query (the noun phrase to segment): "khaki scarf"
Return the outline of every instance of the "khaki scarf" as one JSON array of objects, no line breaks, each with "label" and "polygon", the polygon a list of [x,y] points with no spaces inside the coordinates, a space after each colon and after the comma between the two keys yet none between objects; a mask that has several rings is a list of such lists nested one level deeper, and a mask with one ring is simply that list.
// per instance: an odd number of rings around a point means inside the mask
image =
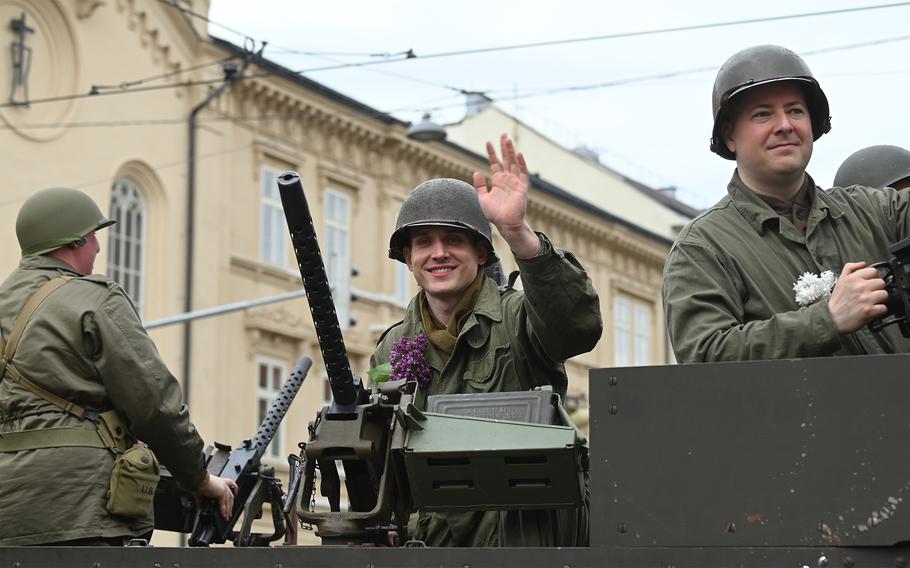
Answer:
[{"label": "khaki scarf", "polygon": [[419,303],[422,322],[430,342],[437,350],[444,364],[447,363],[452,353],[463,323],[467,316],[472,312],[483,285],[485,275],[483,270],[479,269],[476,277],[472,284],[468,287],[455,309],[448,324],[444,327],[434,319],[429,308],[424,290],[419,291]]}]

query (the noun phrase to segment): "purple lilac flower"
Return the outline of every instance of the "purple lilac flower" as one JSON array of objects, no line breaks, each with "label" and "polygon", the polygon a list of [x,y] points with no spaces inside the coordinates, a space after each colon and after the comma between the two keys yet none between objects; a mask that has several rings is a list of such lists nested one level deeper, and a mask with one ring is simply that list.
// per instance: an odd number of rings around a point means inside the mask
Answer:
[{"label": "purple lilac flower", "polygon": [[432,380],[432,371],[425,358],[425,351],[429,341],[425,334],[421,333],[412,339],[405,336],[395,341],[389,359],[392,369],[391,378],[417,382],[420,388],[426,388]]}]

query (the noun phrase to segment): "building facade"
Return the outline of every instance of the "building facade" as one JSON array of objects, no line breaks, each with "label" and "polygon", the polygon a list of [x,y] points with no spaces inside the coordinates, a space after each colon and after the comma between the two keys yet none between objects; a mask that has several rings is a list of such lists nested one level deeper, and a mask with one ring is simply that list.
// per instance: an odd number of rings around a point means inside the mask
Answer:
[{"label": "building facade", "polygon": [[[417,287],[406,267],[387,258],[387,245],[398,209],[411,188],[430,177],[469,178],[474,170],[486,170],[485,158],[455,143],[420,143],[408,140],[404,123],[231,44],[209,37],[204,21],[179,8],[205,15],[207,1],[180,2],[179,7],[152,0],[0,0],[0,22],[24,19],[28,32],[3,27],[1,44],[30,57],[28,72],[13,56],[0,57],[0,93],[12,93],[0,106],[0,139],[6,150],[0,158],[6,177],[0,203],[0,219],[7,232],[0,254],[0,272],[9,273],[20,259],[14,232],[16,212],[30,193],[49,186],[70,186],[88,192],[119,224],[99,234],[102,248],[95,270],[113,275],[131,295],[146,323],[177,314],[300,290],[301,284],[275,185],[276,176],[289,169],[300,173],[315,223],[354,372],[365,377],[373,347],[383,329],[399,320]],[[184,323],[153,328],[150,332],[168,365],[187,390],[192,418],[205,440],[234,444],[251,436],[286,375],[300,355],[312,357],[314,365],[266,458],[286,472],[286,458],[307,435],[307,424],[330,395],[307,302],[300,298],[193,321],[188,342]],[[576,253],[589,270],[606,312],[621,313],[622,327],[612,326],[596,349],[569,362],[570,394],[584,406],[588,368],[617,365],[666,363],[666,339],[659,307],[660,277],[671,239],[593,205],[547,180],[535,177],[529,204],[530,223],[560,246]],[[190,144],[190,117],[195,111],[194,145]],[[501,252],[508,249],[497,234],[493,243]],[[506,270],[514,269],[514,260],[503,254]],[[166,535],[155,540],[162,545],[177,542]],[[216,92],[227,80],[233,82],[223,93]]]}]

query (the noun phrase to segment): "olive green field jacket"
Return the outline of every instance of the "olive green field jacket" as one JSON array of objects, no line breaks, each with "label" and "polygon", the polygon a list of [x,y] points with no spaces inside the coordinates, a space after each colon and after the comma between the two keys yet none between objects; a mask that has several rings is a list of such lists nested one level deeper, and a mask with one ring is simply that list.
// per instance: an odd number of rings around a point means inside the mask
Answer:
[{"label": "olive green field jacket", "polygon": [[[910,344],[894,325],[877,334],[865,328],[842,336],[836,331],[825,298],[803,308],[796,302],[793,286],[802,273],[818,274],[829,269],[838,277],[846,263],[860,261],[875,262],[890,259],[889,245],[910,236],[910,192],[854,186],[846,188],[815,189],[805,235],[801,234],[788,219],[781,217],[744,185],[736,171],[728,187],[728,195],[690,222],[679,235],[670,252],[664,268],[662,293],[669,335],[678,361],[686,363],[909,352]],[[805,183],[816,185],[807,174]]]},{"label": "olive green field jacket", "polygon": [[[592,350],[602,334],[602,323],[598,296],[582,266],[572,254],[552,246],[543,234],[548,251],[532,259],[517,259],[523,291],[511,290],[501,294],[494,281],[486,279],[473,311],[464,322],[450,359],[445,365],[430,343],[425,354],[434,376],[428,387],[418,391],[415,404],[424,409],[427,395],[516,391],[529,390],[537,386],[550,385],[563,397],[568,386],[563,362],[568,358]],[[448,514],[421,514],[416,536],[430,546],[498,546],[502,516],[495,512]],[[410,303],[403,321],[391,327],[382,338],[371,359],[372,366],[387,362],[395,341],[404,336],[412,338],[424,331],[416,296]]]},{"label": "olive green field jacket", "polygon": [[[24,332],[13,362],[22,375],[54,394],[89,409],[102,411],[114,408],[127,421],[132,435],[149,445],[179,483],[190,490],[199,487],[205,477],[202,449],[203,443],[189,419],[178,382],[167,369],[125,291],[103,275],[81,276],[62,261],[46,256],[26,256],[0,287],[0,331],[6,339],[25,302],[47,281],[60,275],[76,277],[49,297],[34,314]],[[143,536],[153,529],[153,517],[136,520],[109,515],[105,507],[113,457],[108,449],[72,446],[0,453],[0,546],[28,545],[95,537]],[[0,436],[7,432],[54,427],[92,426],[91,422],[78,420],[9,379],[0,380]]]}]

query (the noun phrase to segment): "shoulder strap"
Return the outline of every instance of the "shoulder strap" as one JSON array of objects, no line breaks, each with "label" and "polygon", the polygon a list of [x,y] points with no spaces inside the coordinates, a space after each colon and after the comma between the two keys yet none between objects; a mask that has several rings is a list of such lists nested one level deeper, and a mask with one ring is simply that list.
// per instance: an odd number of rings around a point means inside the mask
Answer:
[{"label": "shoulder strap", "polygon": [[21,374],[12,363],[12,361],[25,328],[32,316],[41,304],[54,292],[74,278],[70,276],[59,276],[47,282],[36,292],[31,296],[16,319],[12,329],[8,343],[4,347],[2,337],[0,335],[0,347],[2,351],[0,358],[0,381],[6,376],[18,383],[40,398],[81,419],[86,417],[87,410],[78,405],[68,401],[50,392],[34,383]]},{"label": "shoulder strap", "polygon": [[506,290],[514,289],[514,285],[520,275],[520,273],[517,269],[509,274],[508,279]]},{"label": "shoulder strap", "polygon": [[59,276],[48,281],[31,296],[24,306],[14,323],[8,343],[4,349],[2,336],[0,336],[0,347],[3,351],[2,358],[0,362],[0,376],[2,376],[3,365],[12,359],[16,351],[24,329],[32,316],[39,306],[54,292],[62,286],[68,283],[73,277]]},{"label": "shoulder strap", "polygon": [[396,327],[402,324],[405,320],[401,320],[389,326],[386,330],[382,332],[379,338],[376,343],[377,347],[381,343],[389,332]]}]

